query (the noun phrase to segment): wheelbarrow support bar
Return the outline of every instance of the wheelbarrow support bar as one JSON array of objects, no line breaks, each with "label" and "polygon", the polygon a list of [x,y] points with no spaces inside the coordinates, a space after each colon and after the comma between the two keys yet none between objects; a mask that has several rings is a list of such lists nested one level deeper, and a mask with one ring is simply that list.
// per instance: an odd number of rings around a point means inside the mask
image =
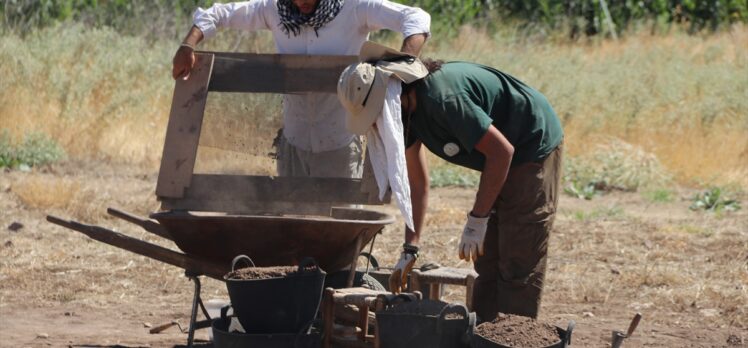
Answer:
[{"label": "wheelbarrow support bar", "polygon": [[173,239],[166,229],[157,222],[150,219],[144,219],[117,209],[111,207],[107,209],[107,213],[113,216],[124,220],[137,225],[141,227],[145,230],[166,239],[174,241]]},{"label": "wheelbarrow support bar", "polygon": [[82,233],[95,240],[144,256],[199,274],[203,274],[215,279],[221,280],[226,271],[221,267],[212,263],[200,260],[196,260],[184,254],[134,238],[125,235],[102,227],[84,224],[73,221],[64,220],[54,216],[48,215],[47,221]]}]

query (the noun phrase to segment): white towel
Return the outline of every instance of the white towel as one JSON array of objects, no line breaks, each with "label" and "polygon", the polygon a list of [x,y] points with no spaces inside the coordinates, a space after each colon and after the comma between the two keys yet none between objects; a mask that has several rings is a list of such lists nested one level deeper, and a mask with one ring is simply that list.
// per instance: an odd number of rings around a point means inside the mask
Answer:
[{"label": "white towel", "polygon": [[367,146],[372,166],[379,190],[379,199],[383,199],[389,186],[391,187],[393,195],[408,228],[414,232],[414,227],[409,183],[405,155],[404,135],[402,122],[400,97],[401,91],[401,80],[392,77],[388,83],[382,114],[376,120],[376,127],[371,127],[367,134]]}]

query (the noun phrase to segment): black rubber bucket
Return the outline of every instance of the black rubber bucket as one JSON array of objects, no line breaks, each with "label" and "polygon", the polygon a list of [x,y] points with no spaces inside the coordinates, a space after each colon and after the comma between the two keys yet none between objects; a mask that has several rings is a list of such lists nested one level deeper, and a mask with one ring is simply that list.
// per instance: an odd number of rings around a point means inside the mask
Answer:
[{"label": "black rubber bucket", "polygon": [[[575,321],[570,321],[566,330],[559,327],[556,327],[559,337],[559,341],[556,343],[548,346],[542,347],[523,347],[526,348],[563,348],[568,347],[571,343],[571,338],[572,332],[575,326]],[[471,341],[471,348],[512,348],[514,347],[504,345],[487,339],[484,337],[477,334],[473,334]]]},{"label": "black rubber bucket", "polygon": [[420,347],[437,348],[470,348],[470,338],[475,321],[475,315],[468,312],[465,306],[457,304],[449,304],[439,301],[423,300],[403,303],[384,310],[376,312],[377,329],[380,346],[384,348],[416,348]]},{"label": "black rubber bucket", "polygon": [[[326,272],[321,270],[314,259],[306,258],[299,264],[297,273],[283,277],[264,279],[228,279],[228,274],[224,276],[234,313],[247,333],[265,334],[274,333],[297,333],[314,319],[318,311],[321,299]],[[239,260],[246,260],[251,261],[247,256],[241,255],[234,259],[232,266],[232,272]]]},{"label": "black rubber bucket", "polygon": [[262,348],[317,348],[321,347],[321,335],[318,330],[311,327],[307,330],[307,328],[296,334],[249,334],[237,332],[230,332],[229,328],[232,317],[226,317],[226,310],[222,310],[222,314],[220,318],[213,320],[212,324],[213,340],[213,348],[251,348],[255,347]]}]

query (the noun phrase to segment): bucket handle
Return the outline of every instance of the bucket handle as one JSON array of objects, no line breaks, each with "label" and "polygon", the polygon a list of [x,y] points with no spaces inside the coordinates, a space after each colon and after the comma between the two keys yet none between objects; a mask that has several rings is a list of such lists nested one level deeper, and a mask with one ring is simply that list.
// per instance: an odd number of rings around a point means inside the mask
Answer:
[{"label": "bucket handle", "polygon": [[568,325],[564,339],[563,347],[565,348],[571,345],[571,340],[572,332],[575,327],[575,321],[571,320],[570,320]]},{"label": "bucket handle", "polygon": [[247,265],[252,267],[256,267],[252,259],[247,256],[242,254],[235,257],[232,261],[231,270],[234,271],[236,270],[236,264],[240,261],[245,261]]},{"label": "bucket handle", "polygon": [[470,335],[472,332],[472,327],[475,323],[475,316],[473,313],[469,313],[467,309],[463,304],[447,304],[441,311],[438,318],[437,323],[437,334],[441,335],[443,322],[446,321],[446,315],[454,313],[462,316],[465,322],[466,330],[463,334],[461,338],[462,342],[469,345],[470,339]]},{"label": "bucket handle", "polygon": [[[298,272],[299,274],[313,272],[318,274],[322,272],[318,264],[314,258],[310,257],[304,257],[299,263],[298,268]],[[307,271],[306,270],[306,269],[311,267],[315,270]]]}]

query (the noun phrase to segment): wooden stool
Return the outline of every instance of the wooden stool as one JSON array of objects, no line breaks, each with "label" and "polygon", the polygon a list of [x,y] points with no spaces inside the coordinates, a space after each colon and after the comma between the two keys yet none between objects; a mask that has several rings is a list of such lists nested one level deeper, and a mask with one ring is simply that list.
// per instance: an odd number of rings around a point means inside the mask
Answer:
[{"label": "wooden stool", "polygon": [[472,295],[474,283],[478,273],[471,269],[461,268],[441,267],[432,270],[422,271],[415,269],[411,271],[411,291],[422,291],[422,287],[429,286],[429,299],[434,300],[440,300],[442,287],[442,284],[466,286],[466,298],[465,305],[469,311],[473,311],[473,302]]},{"label": "wooden stool", "polygon": [[[377,291],[360,287],[339,289],[325,288],[322,301],[322,313],[324,324],[324,339],[323,348],[338,347],[364,347],[369,348],[375,346],[375,335],[369,334],[369,325],[376,323],[372,320],[374,315],[370,310],[378,310],[397,296],[387,291]],[[345,338],[346,335],[336,334],[336,317],[354,324],[356,326],[339,328],[338,332],[348,330],[349,334],[355,332],[356,339]],[[357,314],[353,318],[350,314],[354,311],[346,310],[346,306],[355,306]],[[400,296],[411,296],[414,300],[422,298],[419,292],[414,294],[405,294]]]}]

